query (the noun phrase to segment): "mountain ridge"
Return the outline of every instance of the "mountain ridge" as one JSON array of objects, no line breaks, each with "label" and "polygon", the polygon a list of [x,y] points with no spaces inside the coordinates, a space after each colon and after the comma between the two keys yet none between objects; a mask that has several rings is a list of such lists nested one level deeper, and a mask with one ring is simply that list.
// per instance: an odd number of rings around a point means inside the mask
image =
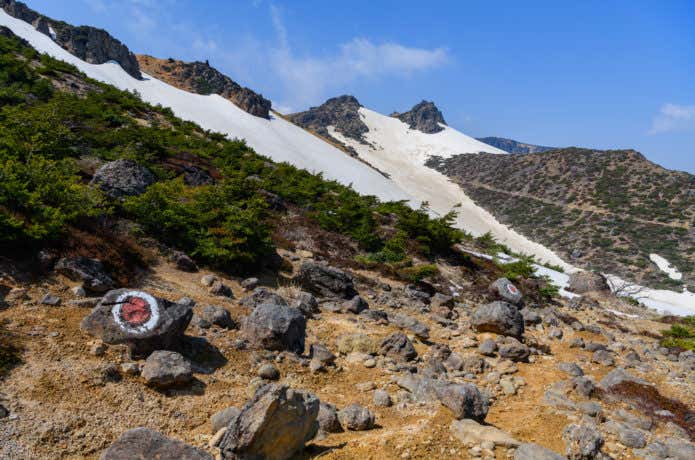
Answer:
[{"label": "mountain ridge", "polygon": [[558,149],[554,147],[543,146],[525,143],[511,139],[499,137],[484,137],[475,139],[505,151],[509,153],[519,154],[532,153],[538,153]]}]

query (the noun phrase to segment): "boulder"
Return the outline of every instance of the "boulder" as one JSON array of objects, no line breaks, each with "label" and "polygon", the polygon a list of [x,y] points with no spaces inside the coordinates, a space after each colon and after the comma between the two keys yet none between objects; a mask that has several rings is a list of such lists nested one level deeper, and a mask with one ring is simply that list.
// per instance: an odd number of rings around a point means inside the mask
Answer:
[{"label": "boulder", "polygon": [[152,353],[145,362],[141,374],[148,385],[158,388],[165,388],[173,386],[185,384],[191,381],[193,377],[190,363],[181,354],[171,351],[159,350]]},{"label": "boulder", "polygon": [[482,425],[474,420],[469,419],[455,420],[450,425],[450,431],[453,436],[467,446],[479,445],[484,442],[491,442],[496,446],[500,446],[508,448],[519,446],[520,442],[507,433],[493,426]]},{"label": "boulder", "polygon": [[415,374],[406,374],[396,379],[396,384],[409,392],[414,400],[418,402],[435,402],[439,401],[438,390],[447,385],[447,382],[427,377],[423,377]]},{"label": "boulder", "polygon": [[189,272],[193,273],[198,271],[198,268],[194,261],[186,254],[180,251],[174,251],[171,256],[171,261],[175,264],[176,268],[182,271]]},{"label": "boulder", "polygon": [[258,348],[281,351],[286,350],[301,354],[304,350],[306,333],[306,319],[298,309],[276,304],[266,303],[258,306],[244,321],[242,328],[242,332],[251,345]]},{"label": "boulder", "polygon": [[351,404],[338,412],[338,418],[342,426],[347,429],[353,431],[363,431],[368,430],[374,427],[375,417],[373,413],[368,409],[358,404]]},{"label": "boulder", "polygon": [[96,171],[92,179],[91,184],[98,186],[104,193],[113,198],[120,198],[139,195],[144,193],[148,187],[154,183],[156,179],[154,175],[146,168],[131,160],[121,159],[104,164]]},{"label": "boulder", "polygon": [[224,297],[233,299],[234,295],[232,290],[229,286],[225,284],[219,279],[215,279],[209,287],[208,290],[209,293],[216,296]]},{"label": "boulder", "polygon": [[603,437],[595,426],[588,424],[579,425],[575,424],[570,424],[564,430],[562,435],[567,447],[566,453],[569,460],[592,460],[598,455],[600,450],[603,445],[604,441]]},{"label": "boulder", "polygon": [[506,278],[499,278],[489,286],[488,291],[495,297],[503,301],[519,306],[523,300],[523,296],[521,292],[511,281]]},{"label": "boulder", "polygon": [[47,293],[41,298],[40,303],[44,305],[55,306],[59,306],[61,303],[62,299],[59,297],[49,293]]},{"label": "boulder", "polygon": [[81,323],[81,329],[109,344],[128,344],[132,357],[145,357],[156,350],[173,350],[178,345],[193,315],[190,305],[174,303],[151,295],[142,291],[126,289],[119,289],[108,292],[91,312]]},{"label": "boulder", "polygon": [[373,395],[374,405],[381,407],[390,407],[392,404],[392,400],[389,394],[386,390],[377,389]]},{"label": "boulder", "polygon": [[348,300],[351,299],[358,294],[354,287],[353,279],[343,271],[336,268],[312,262],[304,262],[301,266],[295,280],[303,289],[311,293],[322,297],[337,298]]},{"label": "boulder", "polygon": [[264,304],[272,304],[284,306],[289,306],[284,298],[265,287],[257,287],[249,294],[242,298],[239,302],[240,305],[247,308],[255,308],[259,305]]},{"label": "boulder", "polygon": [[451,384],[436,388],[437,395],[441,403],[453,412],[454,416],[458,419],[469,418],[482,423],[487,415],[489,408],[489,399],[482,394],[475,385],[468,383],[462,384]]},{"label": "boulder", "polygon": [[55,264],[55,270],[73,281],[81,282],[84,288],[90,291],[100,293],[106,292],[114,287],[116,283],[106,272],[103,265],[99,260],[82,257],[77,257],[73,258],[62,258]]},{"label": "boulder", "polygon": [[214,460],[210,454],[176,440],[171,439],[149,428],[139,427],[126,432],[100,455],[100,460],[168,459],[187,460]]},{"label": "boulder", "polygon": [[348,312],[358,314],[365,310],[369,308],[368,302],[358,295],[356,295],[349,301],[345,303],[343,309]]},{"label": "boulder", "polygon": [[397,332],[390,335],[383,340],[380,347],[379,353],[385,356],[400,360],[411,360],[417,357],[417,353],[414,347],[408,338],[403,333]]},{"label": "boulder", "polygon": [[314,314],[320,313],[319,305],[317,299],[311,294],[307,292],[300,292],[294,302],[292,306],[300,310],[304,316],[308,318],[312,318]]},{"label": "boulder", "polygon": [[566,373],[573,377],[579,377],[584,375],[584,373],[580,366],[575,363],[571,362],[562,362],[558,364],[557,368],[561,371]]},{"label": "boulder", "polygon": [[343,430],[338,417],[338,412],[335,405],[321,401],[317,419],[321,431],[328,433],[338,433],[343,431]]},{"label": "boulder", "polygon": [[267,380],[278,380],[280,377],[280,373],[276,367],[271,364],[267,363],[262,365],[259,369],[257,373],[260,378]]},{"label": "boulder", "polygon": [[591,292],[610,292],[610,288],[606,279],[602,274],[589,271],[581,271],[570,274],[568,290],[578,294],[585,294]]},{"label": "boulder", "polygon": [[259,388],[253,398],[246,403],[239,415],[230,421],[226,431],[219,444],[222,459],[250,459],[286,460],[303,450],[305,443],[314,437],[318,429],[317,417],[319,413],[320,400],[310,393],[291,389],[285,385],[270,384]]},{"label": "boulder", "polygon": [[525,444],[521,444],[516,450],[514,456],[514,460],[567,460],[567,458],[539,445],[531,443],[527,443]]},{"label": "boulder", "polygon": [[316,343],[310,345],[310,356],[312,360],[316,360],[323,365],[330,365],[334,364],[336,357],[327,347],[321,344]]},{"label": "boulder", "polygon": [[472,315],[471,322],[474,329],[479,332],[491,332],[507,336],[511,336],[521,338],[524,331],[524,322],[523,318],[515,306],[506,302],[496,301],[491,303],[478,307]]},{"label": "boulder", "polygon": [[486,356],[494,356],[498,349],[498,345],[494,340],[490,339],[486,339],[479,345],[478,350],[479,353]]},{"label": "boulder", "polygon": [[215,325],[224,329],[235,329],[237,326],[230,314],[226,309],[218,306],[209,305],[204,307],[199,314],[200,318],[212,325]]},{"label": "boulder", "polygon": [[417,337],[425,340],[429,339],[429,328],[425,324],[410,316],[398,313],[388,315],[388,319],[390,323],[414,333]]},{"label": "boulder", "polygon": [[641,385],[650,385],[647,381],[638,378],[628,373],[623,368],[616,368],[604,376],[604,378],[600,381],[598,386],[604,391],[609,391],[613,388],[625,382]]},{"label": "boulder", "polygon": [[515,362],[526,361],[530,355],[530,351],[529,347],[515,339],[510,337],[506,339],[505,343],[499,345],[498,353],[501,358],[505,358]]}]

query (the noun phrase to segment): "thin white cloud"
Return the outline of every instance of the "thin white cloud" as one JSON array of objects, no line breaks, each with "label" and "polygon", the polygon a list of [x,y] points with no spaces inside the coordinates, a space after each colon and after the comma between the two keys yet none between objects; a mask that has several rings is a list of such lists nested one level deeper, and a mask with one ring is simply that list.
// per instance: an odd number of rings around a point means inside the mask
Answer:
[{"label": "thin white cloud", "polygon": [[686,106],[669,103],[662,106],[659,112],[653,119],[649,134],[657,134],[669,132],[688,130],[695,130],[695,106]]}]

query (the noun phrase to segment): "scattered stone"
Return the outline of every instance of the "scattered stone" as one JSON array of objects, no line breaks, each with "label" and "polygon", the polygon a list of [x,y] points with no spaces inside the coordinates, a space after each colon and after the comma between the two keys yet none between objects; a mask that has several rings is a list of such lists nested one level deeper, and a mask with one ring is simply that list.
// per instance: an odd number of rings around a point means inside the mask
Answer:
[{"label": "scattered stone", "polygon": [[604,391],[608,391],[612,389],[612,388],[625,382],[635,383],[641,385],[649,385],[649,383],[644,380],[638,378],[628,373],[622,368],[616,368],[604,376],[604,378],[600,381],[598,386]]},{"label": "scattered stone", "polygon": [[100,460],[124,460],[147,459],[213,460],[212,456],[205,452],[176,440],[171,439],[151,429],[141,427],[127,431],[106,450],[100,455]]},{"label": "scattered stone", "polygon": [[242,298],[239,302],[240,305],[244,307],[253,309],[262,304],[272,304],[284,306],[288,306],[287,302],[284,298],[265,287],[258,287],[253,290],[253,292]]},{"label": "scattered stone", "polygon": [[424,324],[412,317],[407,315],[401,314],[394,314],[392,315],[388,315],[389,322],[401,328],[409,330],[419,338],[427,340],[429,337],[429,328]]},{"label": "scattered stone", "polygon": [[524,329],[524,322],[522,317],[518,310],[514,305],[500,301],[496,301],[491,303],[478,307],[472,315],[471,322],[474,329],[479,332],[493,332],[501,335],[512,336],[519,338],[523,335]]},{"label": "scattered stone", "polygon": [[311,293],[323,297],[329,297],[345,299],[351,299],[357,295],[352,278],[343,271],[336,268],[323,265],[313,262],[306,261],[302,264],[295,280],[302,288]]},{"label": "scattered stone", "polygon": [[304,448],[304,444],[316,434],[318,427],[317,419],[320,404],[319,399],[310,393],[291,389],[284,385],[269,384],[260,388],[250,401],[246,403],[239,415],[230,420],[225,433],[219,444],[222,458],[238,459],[270,459],[287,460]]},{"label": "scattered stone", "polygon": [[316,343],[310,345],[310,356],[312,360],[316,360],[323,365],[333,365],[335,361],[336,357],[327,347],[321,344]]},{"label": "scattered stone", "polygon": [[120,367],[122,373],[126,375],[132,376],[136,376],[140,374],[140,366],[136,363],[132,362],[128,362],[126,363],[122,363]]},{"label": "scattered stone", "polygon": [[351,313],[358,314],[364,310],[369,309],[369,305],[360,295],[356,295],[349,301],[344,304],[344,310]]},{"label": "scattered stone", "polygon": [[471,446],[489,442],[493,443],[493,446],[510,447],[517,447],[521,443],[515,439],[509,434],[493,426],[482,425],[475,421],[470,419],[455,420],[450,425],[450,431],[454,437],[467,446]]},{"label": "scattered stone", "polygon": [[260,377],[267,380],[278,380],[280,377],[280,373],[276,367],[271,364],[263,364],[259,369],[257,374]]},{"label": "scattered stone", "polygon": [[554,327],[550,329],[548,336],[552,339],[558,340],[562,339],[563,335],[563,331],[562,329],[557,327]]},{"label": "scattered stone", "polygon": [[612,421],[608,421],[601,426],[607,432],[616,435],[620,443],[631,448],[640,449],[646,446],[646,433],[640,430],[632,428],[622,423]]},{"label": "scattered stone", "polygon": [[479,345],[478,350],[480,354],[487,356],[494,356],[498,348],[497,344],[494,340],[490,339],[486,339]]},{"label": "scattered stone", "polygon": [[596,389],[596,386],[593,380],[585,376],[579,376],[571,379],[570,383],[575,391],[581,395],[585,397],[591,397],[594,393]]},{"label": "scattered stone", "polygon": [[245,319],[242,328],[243,334],[252,346],[269,350],[286,350],[300,354],[304,352],[306,329],[306,319],[298,309],[276,304],[261,304]]},{"label": "scattered stone", "polygon": [[317,299],[311,294],[307,292],[300,292],[295,301],[293,306],[301,311],[304,316],[308,318],[312,318],[316,314],[320,312],[319,305]]},{"label": "scattered stone", "polygon": [[152,353],[146,360],[142,370],[142,375],[148,385],[158,388],[165,388],[173,386],[186,384],[193,379],[191,365],[183,356],[176,352],[170,351],[159,350]]},{"label": "scattered stone", "polygon": [[501,344],[499,347],[499,355],[501,358],[505,358],[515,362],[526,361],[530,355],[530,351],[529,347],[515,339],[510,337],[506,339],[505,343]]},{"label": "scattered stone", "polygon": [[358,383],[355,387],[358,391],[363,393],[371,391],[375,389],[376,388],[376,384],[372,381],[367,381],[369,382],[364,382]]},{"label": "scattered stone", "polygon": [[317,373],[325,370],[325,366],[319,360],[315,359],[311,359],[309,363],[309,368],[312,373]]},{"label": "scattered stone", "polygon": [[376,367],[376,360],[372,359],[374,358],[370,358],[366,360],[363,363],[366,368],[372,368]]},{"label": "scattered stone", "polygon": [[523,318],[525,325],[527,326],[540,324],[542,322],[542,318],[538,313],[527,307],[526,307],[522,309],[521,308],[520,312]]},{"label": "scattered stone", "polygon": [[44,295],[40,301],[40,303],[44,305],[55,306],[59,306],[61,302],[61,298],[57,296],[48,293]]},{"label": "scattered stone", "polygon": [[96,171],[90,183],[97,186],[109,196],[113,198],[122,198],[128,196],[134,196],[143,194],[147,188],[155,182],[155,176],[146,168],[131,160],[122,159],[104,164]]},{"label": "scattered stone", "polygon": [[605,277],[599,273],[588,271],[581,271],[570,274],[568,290],[578,294],[585,294],[591,292],[610,292],[610,288]]},{"label": "scattered stone", "polygon": [[443,308],[450,309],[455,306],[454,298],[450,296],[439,293],[435,293],[435,295],[430,299],[430,304],[433,309],[438,308]]},{"label": "scattered stone", "polygon": [[153,296],[142,291],[121,289],[108,292],[90,314],[81,321],[81,329],[109,344],[128,344],[132,357],[145,357],[155,350],[173,349],[180,344],[182,336],[192,317],[192,311],[189,306],[170,302]]},{"label": "scattered stone", "polygon": [[562,436],[566,443],[567,447],[566,454],[569,460],[590,460],[595,458],[603,445],[604,441],[602,436],[595,426],[587,424],[579,425],[575,424],[571,424],[564,429]]},{"label": "scattered stone", "polygon": [[566,362],[562,362],[557,365],[559,370],[568,374],[571,376],[576,377],[583,376],[584,374],[583,370],[576,363]]},{"label": "scattered stone", "polygon": [[516,449],[514,455],[514,460],[567,460],[567,458],[539,445],[530,443],[522,444]]},{"label": "scattered stone", "polygon": [[171,256],[171,260],[175,265],[177,269],[182,271],[187,272],[193,273],[198,271],[198,267],[194,261],[186,254],[180,251],[174,251]]},{"label": "scattered stone", "polygon": [[381,407],[390,407],[392,404],[392,400],[388,392],[380,389],[375,391],[373,396],[375,405]]},{"label": "scattered stone", "polygon": [[585,345],[584,341],[581,337],[577,337],[572,339],[569,343],[569,348],[583,348]]},{"label": "scattered stone", "polygon": [[602,408],[600,404],[592,401],[585,402],[578,403],[578,407],[581,412],[588,415],[592,417],[596,417],[602,414]]},{"label": "scattered stone", "polygon": [[71,294],[76,297],[78,298],[82,298],[86,297],[86,293],[85,289],[81,286],[75,286],[70,289]]},{"label": "scattered stone", "polygon": [[381,344],[379,353],[385,356],[401,360],[411,360],[417,357],[417,353],[414,347],[408,338],[403,333],[397,332],[385,338]]},{"label": "scattered stone", "polygon": [[598,350],[593,353],[592,358],[591,357],[592,362],[600,364],[606,366],[613,366],[615,363],[612,353],[606,350]]},{"label": "scattered stone", "polygon": [[338,411],[334,405],[326,402],[321,402],[317,420],[321,431],[328,433],[338,433],[343,431],[343,430],[338,417]]},{"label": "scattered stone", "polygon": [[224,329],[235,329],[237,325],[227,310],[221,307],[212,305],[204,307],[200,312],[199,316],[208,323],[218,326]]},{"label": "scattered stone", "polygon": [[511,281],[506,278],[500,278],[491,284],[488,289],[490,293],[501,300],[517,306],[521,304],[523,299],[523,296],[521,292]]},{"label": "scattered stone", "polygon": [[203,286],[210,287],[217,279],[218,281],[218,277],[214,275],[209,274],[203,276],[200,281]]},{"label": "scattered stone", "polygon": [[216,279],[208,288],[208,292],[213,295],[223,297],[230,298],[234,299],[234,295],[232,289],[221,281]]},{"label": "scattered stone", "polygon": [[338,411],[338,418],[342,426],[347,429],[353,431],[363,431],[371,429],[374,427],[375,417],[373,413],[368,409],[358,404],[354,403]]},{"label": "scattered stone", "polygon": [[242,288],[247,291],[251,291],[257,288],[259,283],[259,279],[254,277],[250,278],[248,278],[243,280],[241,283]]},{"label": "scattered stone", "polygon": [[437,395],[441,403],[446,407],[451,410],[457,419],[470,418],[482,423],[487,415],[489,407],[489,402],[487,397],[483,396],[475,385],[468,383],[462,384],[450,384],[436,388]]}]

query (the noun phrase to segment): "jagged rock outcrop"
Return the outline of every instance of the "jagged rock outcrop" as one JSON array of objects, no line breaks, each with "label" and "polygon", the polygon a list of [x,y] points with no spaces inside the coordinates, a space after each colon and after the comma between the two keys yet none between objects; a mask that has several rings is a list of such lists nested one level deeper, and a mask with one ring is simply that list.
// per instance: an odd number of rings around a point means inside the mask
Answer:
[{"label": "jagged rock outcrop", "polygon": [[0,0],[0,5],[8,14],[31,24],[39,31],[49,36],[57,43],[67,51],[85,61],[94,64],[102,64],[112,60],[118,62],[125,71],[135,78],[141,79],[140,67],[134,54],[122,43],[110,35],[107,31],[89,26],[75,26],[46,17],[27,7],[24,3],[13,0]]},{"label": "jagged rock outcrop", "polygon": [[418,130],[425,133],[432,134],[442,131],[443,129],[440,124],[447,125],[441,112],[433,102],[423,100],[423,101],[414,106],[410,111],[402,113],[394,113],[390,115],[408,124],[411,129]]},{"label": "jagged rock outcrop", "polygon": [[187,62],[171,59],[164,60],[145,55],[138,55],[137,59],[142,69],[149,74],[183,89],[205,95],[216,94],[230,100],[236,105],[252,115],[268,119],[272,102],[250,89],[240,85],[213,67],[207,62]]}]

